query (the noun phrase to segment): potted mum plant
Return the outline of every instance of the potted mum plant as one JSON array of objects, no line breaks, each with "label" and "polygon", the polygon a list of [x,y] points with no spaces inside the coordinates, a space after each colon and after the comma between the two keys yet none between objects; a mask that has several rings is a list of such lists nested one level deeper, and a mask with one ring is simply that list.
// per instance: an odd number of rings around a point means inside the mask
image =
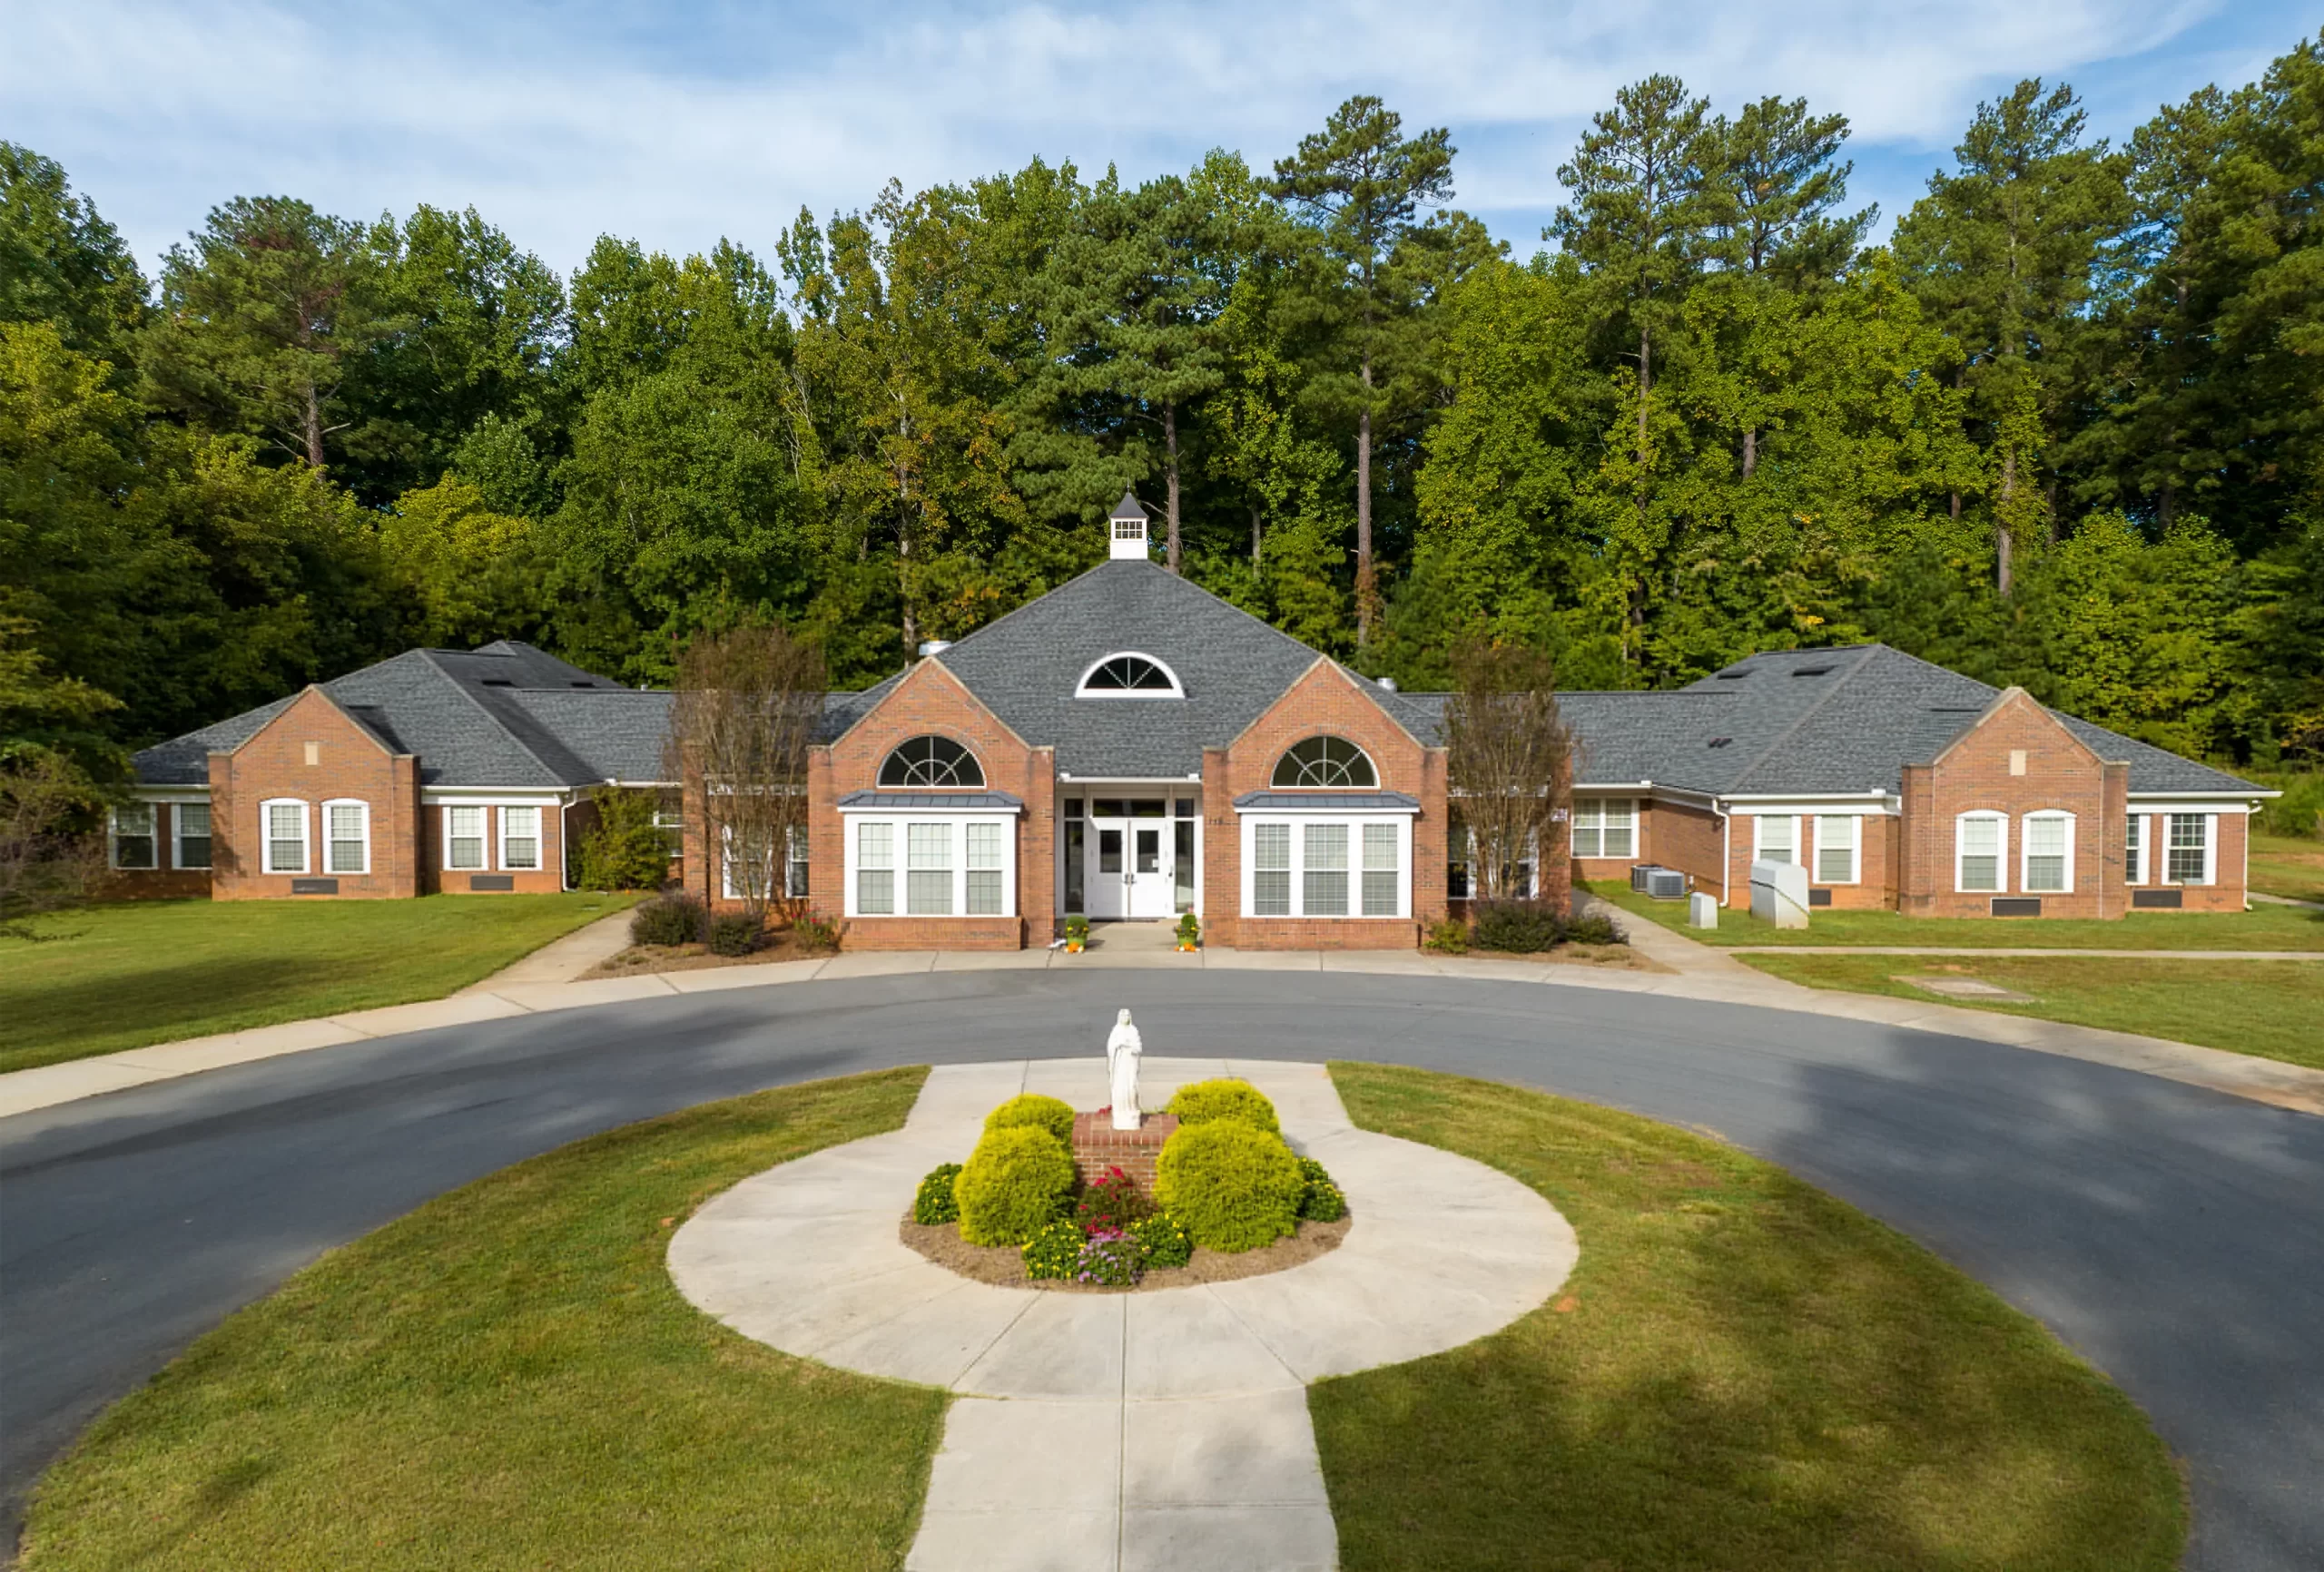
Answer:
[{"label": "potted mum plant", "polygon": [[1064,927],[1065,947],[1068,954],[1081,954],[1085,949],[1088,936],[1088,921],[1086,916],[1078,913],[1067,916]]},{"label": "potted mum plant", "polygon": [[1176,928],[1177,948],[1180,952],[1192,953],[1196,949],[1200,936],[1200,926],[1198,917],[1190,910],[1181,914]]}]

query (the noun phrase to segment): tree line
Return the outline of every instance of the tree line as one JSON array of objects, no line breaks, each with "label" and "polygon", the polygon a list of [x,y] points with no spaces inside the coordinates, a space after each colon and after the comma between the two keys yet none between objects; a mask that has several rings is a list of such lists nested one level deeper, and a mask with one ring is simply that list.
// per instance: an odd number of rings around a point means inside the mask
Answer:
[{"label": "tree line", "polygon": [[2091,135],[2072,90],[2031,80],[1984,105],[1886,245],[1866,244],[1878,213],[1850,202],[1846,120],[1774,96],[1721,111],[1666,75],[1621,89],[1558,172],[1570,197],[1525,261],[1456,206],[1453,142],[1362,96],[1263,168],[1226,151],[1139,184],[1046,162],[791,223],[767,260],[731,243],[681,259],[606,236],[566,280],[472,210],[348,220],[285,196],[226,201],[146,279],[118,234],[50,159],[0,142],[0,724],[13,742],[117,773],[124,752],[408,647],[520,637],[631,682],[667,683],[697,631],[776,621],[816,645],[842,686],[889,675],[923,639],[958,637],[1103,558],[1102,515],[1128,486],[1154,506],[1168,566],[1311,644],[1408,686],[1449,686],[1455,649],[1482,639],[1540,653],[1565,688],[1673,685],[1758,650],[1877,638],[2183,752],[2268,762],[2324,743],[2324,33],[2240,87],[2203,89],[2113,144]]}]

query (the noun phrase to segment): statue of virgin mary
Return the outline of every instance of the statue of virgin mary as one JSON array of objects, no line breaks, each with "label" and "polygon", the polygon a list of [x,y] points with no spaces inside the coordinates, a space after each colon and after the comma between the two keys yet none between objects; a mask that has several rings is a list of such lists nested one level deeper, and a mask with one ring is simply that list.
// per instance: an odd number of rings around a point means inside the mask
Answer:
[{"label": "statue of virgin mary", "polygon": [[1111,1126],[1117,1130],[1137,1130],[1142,1124],[1137,1100],[1138,1070],[1142,1051],[1142,1037],[1132,1022],[1130,1010],[1122,1008],[1106,1043],[1111,1104]]}]

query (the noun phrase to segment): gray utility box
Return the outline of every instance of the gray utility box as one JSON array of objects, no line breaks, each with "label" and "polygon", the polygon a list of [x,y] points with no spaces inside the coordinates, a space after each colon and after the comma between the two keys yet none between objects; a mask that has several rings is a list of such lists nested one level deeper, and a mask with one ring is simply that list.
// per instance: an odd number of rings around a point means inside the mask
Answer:
[{"label": "gray utility box", "polygon": [[1698,928],[1718,928],[1719,908],[1716,899],[1707,892],[1699,891],[1690,895],[1689,926]]},{"label": "gray utility box", "polygon": [[1630,871],[1631,889],[1658,900],[1684,900],[1689,893],[1689,877],[1681,870],[1649,864],[1633,866]]}]

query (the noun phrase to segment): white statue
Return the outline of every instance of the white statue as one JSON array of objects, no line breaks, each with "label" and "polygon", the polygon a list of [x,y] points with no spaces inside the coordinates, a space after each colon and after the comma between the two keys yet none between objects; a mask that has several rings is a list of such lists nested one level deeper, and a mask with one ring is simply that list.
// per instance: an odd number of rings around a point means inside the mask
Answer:
[{"label": "white statue", "polygon": [[1111,1103],[1111,1127],[1119,1131],[1137,1130],[1142,1125],[1137,1099],[1138,1069],[1142,1052],[1142,1037],[1132,1022],[1129,1009],[1120,1009],[1118,1021],[1106,1042]]}]

